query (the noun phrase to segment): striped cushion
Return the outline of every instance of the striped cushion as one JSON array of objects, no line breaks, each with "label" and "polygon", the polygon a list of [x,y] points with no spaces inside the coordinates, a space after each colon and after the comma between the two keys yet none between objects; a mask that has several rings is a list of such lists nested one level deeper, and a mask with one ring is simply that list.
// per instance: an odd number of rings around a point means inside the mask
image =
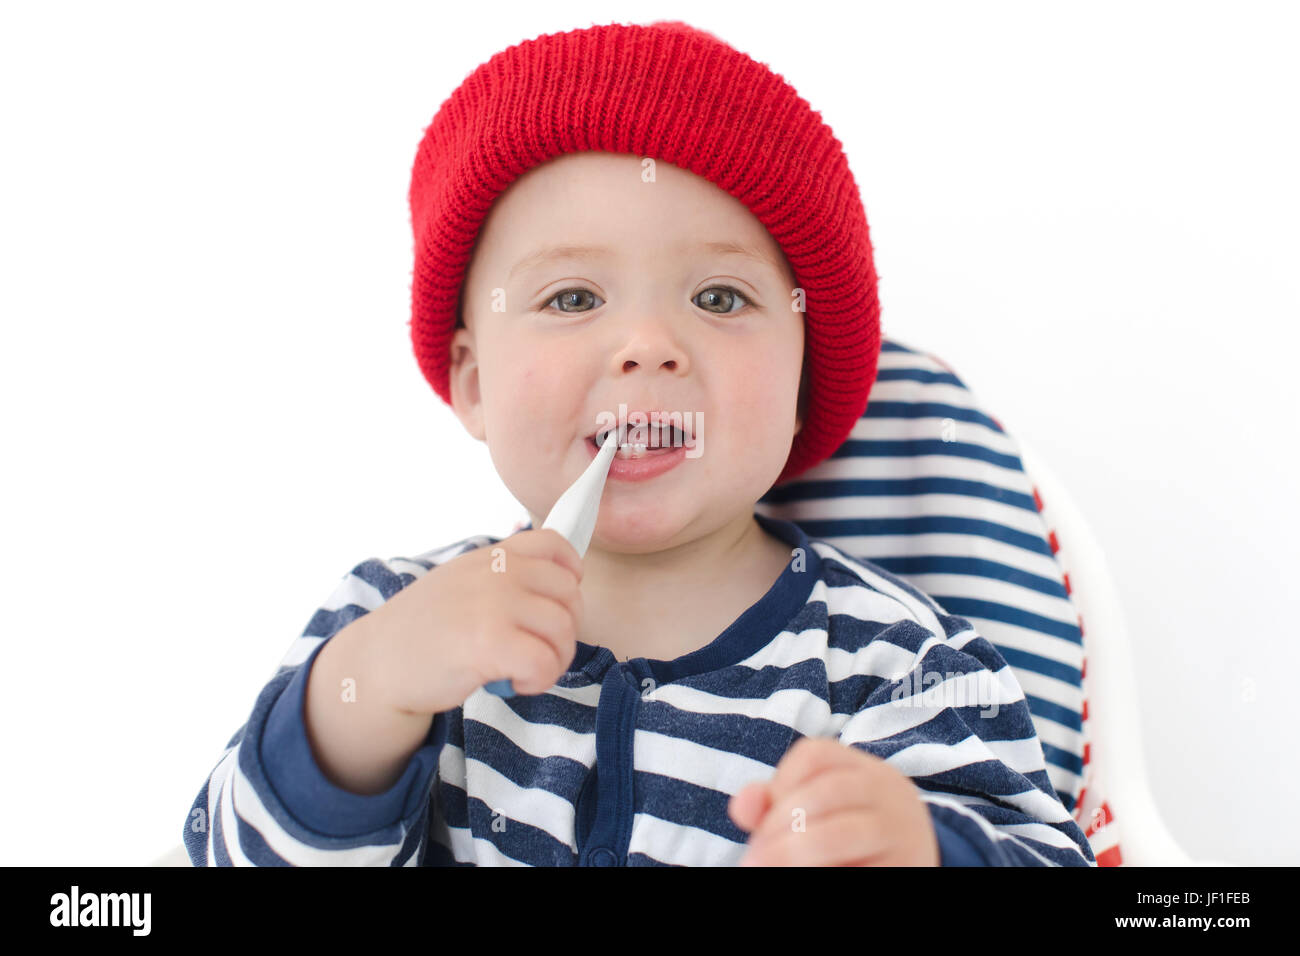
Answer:
[{"label": "striped cushion", "polygon": [[947,612],[965,618],[1002,653],[1022,686],[1042,745],[1048,775],[1065,808],[1074,813],[1084,786],[1083,649],[1079,619],[1015,442],[946,365],[927,354],[884,339],[877,378],[863,416],[834,455],[808,471],[773,488],[755,507],[759,513],[796,522],[809,534],[896,573],[936,600]]},{"label": "striped cushion", "polygon": [[[1107,799],[1106,779],[1102,770],[1092,756],[1097,746],[1090,729],[1089,711],[1088,644],[1088,624],[1080,612],[1079,623],[1085,651],[1081,669],[1084,686],[1084,695],[1082,712],[1084,741],[1083,756],[1083,785],[1072,813],[1074,820],[1083,830],[1090,844],[1099,867],[1124,865],[1115,818]],[[1062,568],[1066,589],[1076,606],[1089,606],[1084,596],[1077,597],[1071,585],[1071,569],[1075,567],[1071,540],[1062,541],[1057,524],[1059,520],[1058,503],[1050,499],[1045,502],[1037,484],[1034,489],[1035,501],[1046,525],[1050,545]]]}]

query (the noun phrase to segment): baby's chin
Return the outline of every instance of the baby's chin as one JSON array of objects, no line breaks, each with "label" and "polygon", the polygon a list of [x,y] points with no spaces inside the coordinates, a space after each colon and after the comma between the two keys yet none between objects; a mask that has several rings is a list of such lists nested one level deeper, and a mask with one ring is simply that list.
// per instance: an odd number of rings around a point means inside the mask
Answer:
[{"label": "baby's chin", "polygon": [[606,494],[593,535],[592,546],[608,551],[623,553],[652,553],[682,544],[690,538],[694,515],[689,514],[665,501],[620,501],[611,498]]},{"label": "baby's chin", "polygon": [[[601,507],[588,549],[623,554],[651,554],[685,544],[696,536],[693,530],[698,516],[693,513],[687,514],[684,509],[666,507],[660,502],[647,503],[615,500],[608,487],[602,497]],[[534,529],[542,528],[547,517],[527,509]]]}]

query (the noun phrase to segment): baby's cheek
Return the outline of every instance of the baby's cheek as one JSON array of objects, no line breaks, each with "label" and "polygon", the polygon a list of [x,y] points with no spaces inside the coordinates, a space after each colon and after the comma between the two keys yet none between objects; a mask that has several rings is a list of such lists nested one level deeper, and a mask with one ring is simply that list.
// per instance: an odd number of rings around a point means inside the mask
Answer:
[{"label": "baby's cheek", "polygon": [[765,373],[738,385],[733,393],[735,398],[729,405],[728,412],[734,432],[748,444],[773,444],[782,442],[787,419],[791,419],[791,410],[781,393],[781,385],[771,373]]},{"label": "baby's cheek", "polygon": [[578,375],[567,372],[562,363],[553,361],[545,355],[517,349],[512,362],[499,368],[498,397],[495,401],[499,434],[509,438],[524,459],[537,463],[536,455],[575,437],[580,424],[577,420],[586,404]]},{"label": "baby's cheek", "polygon": [[513,420],[534,415],[545,408],[547,382],[535,358],[516,348],[503,352],[503,360],[494,367],[491,389],[494,393],[493,399],[498,408]]},{"label": "baby's cheek", "polygon": [[540,411],[551,407],[555,399],[571,394],[578,386],[579,380],[569,368],[564,354],[553,349],[549,350],[529,345],[527,339],[521,338],[509,346],[510,359],[503,372],[509,381],[508,389],[519,403],[533,407]]}]

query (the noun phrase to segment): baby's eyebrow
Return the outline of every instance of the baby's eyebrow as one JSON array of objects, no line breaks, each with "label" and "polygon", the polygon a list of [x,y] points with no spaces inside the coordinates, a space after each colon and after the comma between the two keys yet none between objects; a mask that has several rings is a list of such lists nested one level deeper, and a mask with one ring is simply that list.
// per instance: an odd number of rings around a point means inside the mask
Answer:
[{"label": "baby's eyebrow", "polygon": [[513,266],[508,274],[508,279],[513,278],[516,273],[547,261],[559,259],[589,259],[608,258],[611,254],[610,250],[602,246],[568,244],[549,246],[538,250],[520,260]]},{"label": "baby's eyebrow", "polygon": [[[582,260],[607,259],[613,254],[609,248],[595,245],[563,244],[544,247],[519,260],[508,273],[508,280],[520,272],[544,262],[568,258]],[[780,265],[769,256],[733,240],[714,240],[691,242],[683,240],[678,246],[688,252],[703,252],[718,255],[738,255],[746,257],[760,264],[780,269]]]},{"label": "baby's eyebrow", "polygon": [[779,268],[777,263],[769,256],[740,243],[730,240],[713,240],[694,244],[692,248],[699,251],[710,252],[719,255],[740,255],[751,259],[761,264]]}]

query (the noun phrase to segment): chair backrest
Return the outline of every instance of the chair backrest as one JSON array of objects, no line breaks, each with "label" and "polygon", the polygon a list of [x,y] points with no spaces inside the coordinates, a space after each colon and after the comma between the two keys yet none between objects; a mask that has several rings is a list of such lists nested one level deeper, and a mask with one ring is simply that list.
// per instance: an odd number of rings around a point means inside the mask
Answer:
[{"label": "chair backrest", "polygon": [[1042,746],[1048,777],[1066,809],[1074,813],[1084,784],[1083,649],[1079,618],[1016,444],[949,367],[933,356],[885,338],[878,373],[864,413],[843,445],[828,459],[799,476],[775,486],[756,505],[760,513],[798,523],[810,537],[826,540],[849,554],[864,558],[909,581],[951,613],[967,619],[1005,658],[1022,687]]}]

